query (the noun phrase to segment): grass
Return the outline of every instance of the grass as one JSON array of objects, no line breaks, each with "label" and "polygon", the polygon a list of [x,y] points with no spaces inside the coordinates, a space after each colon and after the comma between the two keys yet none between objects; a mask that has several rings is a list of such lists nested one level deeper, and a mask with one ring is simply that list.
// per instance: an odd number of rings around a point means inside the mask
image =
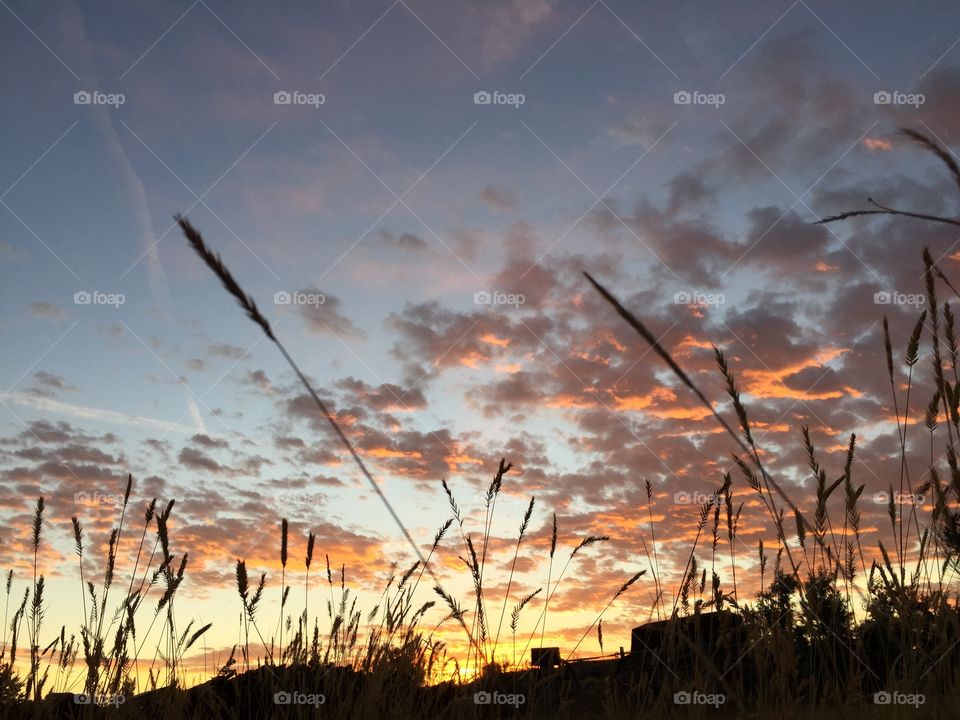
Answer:
[{"label": "grass", "polygon": [[[802,426],[799,434],[814,489],[812,503],[797,503],[767,466],[734,372],[721,349],[713,350],[726,395],[725,405],[715,405],[642,321],[588,273],[586,279],[621,319],[633,328],[734,442],[733,474],[724,473],[696,515],[696,531],[681,572],[673,577],[660,566],[653,485],[645,481],[647,536],[640,537],[646,566],[623,580],[558,667],[532,667],[525,659],[530,648],[544,648],[552,602],[578,556],[601,549],[609,536],[564,537],[554,512],[545,547],[531,547],[530,530],[536,500],[531,498],[520,521],[503,596],[489,589],[496,504],[513,466],[501,459],[481,502],[482,527],[472,532],[448,482],[440,481],[452,516],[441,521],[428,552],[413,540],[349,439],[250,297],[186,219],[177,218],[190,245],[281,353],[402,532],[413,557],[396,561],[373,609],[364,611],[342,565],[338,573],[325,553],[326,617],[311,611],[311,572],[317,548],[312,530],[301,535],[280,517],[279,616],[263,618],[262,600],[274,587],[265,571],[252,578],[245,559],[235,560],[239,639],[208,683],[186,688],[185,657],[212,626],[178,623],[175,602],[188,565],[188,553],[179,554],[168,529],[174,501],[159,509],[156,497],[144,504],[142,528],[130,537],[133,479],[128,477],[117,520],[104,550],[101,581],[93,582],[81,519],[71,517],[84,621],[78,635],[44,629],[45,579],[39,556],[46,522],[44,498],[38,497],[32,517],[30,577],[6,576],[0,675],[0,716],[41,718],[75,713],[162,717],[414,717],[707,717],[722,713],[750,717],[844,717],[869,711],[874,717],[956,716],[960,708],[960,613],[956,573],[960,568],[960,379],[956,322],[950,302],[937,299],[937,280],[960,296],[926,248],[922,254],[927,302],[906,339],[895,340],[884,317],[881,346],[896,422],[899,468],[886,489],[887,530],[875,548],[866,547],[861,515],[865,485],[855,482],[857,437],[851,433],[842,469],[822,465],[814,433]],[[604,653],[604,615],[627,593],[646,582],[652,584],[651,623],[634,635],[629,653]],[[760,503],[775,533],[775,547],[758,540],[759,592],[745,598],[737,585],[737,539],[744,504]],[[460,599],[444,587],[435,571],[436,559],[455,554],[469,578],[469,597]],[[960,222],[870,202],[873,209],[840,213],[821,222],[884,214],[954,224]],[[543,587],[520,589],[514,574],[523,553],[545,564]],[[906,135],[942,160],[960,188],[960,170],[946,149],[911,130]],[[302,611],[287,579],[287,567],[304,542]],[[601,659],[575,662],[574,655],[594,631]],[[452,630],[465,637],[466,654],[453,655],[442,641]],[[120,707],[86,708],[64,693],[79,693]],[[510,700],[514,705],[475,704],[476,692]],[[30,647],[26,663],[16,655],[24,638]],[[920,382],[924,366],[932,368],[931,383]],[[930,496],[929,510],[910,498]],[[555,575],[557,550],[566,558]],[[135,557],[129,569],[117,561]],[[538,608],[532,623],[520,622]]]}]

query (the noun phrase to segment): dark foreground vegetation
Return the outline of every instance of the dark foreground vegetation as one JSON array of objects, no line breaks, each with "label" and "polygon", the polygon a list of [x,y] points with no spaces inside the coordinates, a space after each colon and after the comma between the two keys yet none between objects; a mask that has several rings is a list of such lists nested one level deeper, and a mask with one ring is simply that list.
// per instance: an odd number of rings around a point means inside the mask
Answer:
[{"label": "dark foreground vegetation", "polygon": [[[851,433],[843,468],[822,467],[811,432],[800,429],[815,492],[809,503],[797,504],[766,467],[734,375],[720,349],[714,352],[727,392],[726,420],[639,319],[591,277],[587,278],[625,321],[645,339],[685,387],[709,409],[734,444],[733,473],[723,475],[697,511],[697,532],[676,587],[667,587],[656,550],[655,493],[647,481],[647,507],[634,509],[650,518],[643,570],[626,578],[574,648],[543,650],[551,600],[579,556],[602,548],[607,536],[564,539],[554,515],[549,547],[541,548],[546,585],[527,594],[514,587],[512,572],[503,597],[491,597],[483,582],[495,505],[511,466],[502,460],[483,500],[484,527],[473,535],[448,484],[442,483],[451,512],[425,554],[401,526],[415,558],[390,578],[371,612],[360,611],[345,578],[316,547],[312,532],[305,537],[305,584],[292,589],[286,578],[291,542],[288,521],[279,526],[280,583],[250,577],[242,559],[234,567],[241,640],[210,681],[185,688],[185,659],[211,626],[178,625],[174,608],[188,562],[166,528],[175,504],[147,503],[133,537],[140,539],[128,580],[120,581],[117,557],[129,557],[132,479],[128,479],[117,527],[111,534],[101,583],[84,577],[85,542],[80,518],[72,518],[85,623],[77,635],[44,630],[44,579],[37,562],[44,526],[44,501],[38,498],[33,521],[33,574],[24,580],[7,575],[3,648],[0,657],[0,718],[253,718],[286,717],[377,718],[593,718],[727,717],[814,718],[960,718],[960,612],[956,574],[960,566],[960,377],[955,319],[950,302],[938,301],[938,286],[960,295],[926,249],[922,254],[927,304],[907,339],[892,338],[885,318],[881,345],[896,419],[900,472],[881,493],[866,495],[857,478],[856,436]],[[339,425],[274,335],[268,321],[187,220],[180,221],[189,242],[289,362],[387,509],[394,512]],[[737,540],[743,498],[762,502],[777,540],[766,547],[761,539],[747,564],[759,574],[760,593],[750,597],[737,590]],[[627,647],[604,653],[603,614],[637,583],[649,583],[655,597],[649,621],[634,629]],[[472,591],[464,602],[452,595],[432,572],[434,555],[455,552],[466,566]],[[862,540],[861,511],[867,502],[883,508],[889,520],[874,548]],[[843,213],[823,222],[878,213],[960,225],[960,220],[919,215],[873,202],[873,209]],[[451,657],[437,634],[442,625],[470,641],[466,656]],[[907,134],[943,160],[960,189],[960,169],[946,150],[921,135]],[[326,619],[310,614],[311,567],[319,574]],[[258,614],[265,592],[277,593],[282,613],[272,622]],[[520,526],[513,563],[525,549],[534,503],[532,498]],[[599,659],[575,659],[588,634],[602,652]],[[521,618],[540,611],[531,633],[517,638]]]}]

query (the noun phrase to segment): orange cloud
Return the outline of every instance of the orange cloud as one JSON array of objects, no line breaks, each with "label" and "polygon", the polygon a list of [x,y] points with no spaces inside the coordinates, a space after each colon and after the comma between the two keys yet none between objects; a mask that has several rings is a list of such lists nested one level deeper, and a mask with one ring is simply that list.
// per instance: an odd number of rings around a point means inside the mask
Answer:
[{"label": "orange cloud", "polygon": [[478,369],[478,364],[489,360],[489,357],[479,352],[474,351],[460,358],[460,363],[473,369]]},{"label": "orange cloud", "polygon": [[892,149],[892,143],[888,140],[881,138],[866,137],[862,142],[869,150],[874,151],[879,150],[884,151],[888,151]]},{"label": "orange cloud", "polygon": [[365,451],[368,455],[379,458],[411,458],[420,459],[422,456],[419,451],[413,451],[407,452],[385,448],[375,448]]},{"label": "orange cloud", "polygon": [[485,461],[468,455],[461,454],[459,455],[453,455],[445,457],[445,460],[451,472],[457,472],[460,465],[468,464],[473,465],[483,465]]},{"label": "orange cloud", "polygon": [[570,409],[579,409],[592,407],[597,403],[594,399],[586,396],[580,397],[568,394],[561,394],[548,401],[545,406],[549,408]]},{"label": "orange cloud", "polygon": [[700,420],[701,420],[711,415],[711,411],[704,407],[695,406],[693,407],[676,407],[650,410],[649,414],[660,419]]},{"label": "orange cloud", "polygon": [[676,394],[672,389],[664,387],[654,389],[651,393],[644,395],[638,395],[619,397],[615,399],[615,408],[622,410],[644,410],[654,405],[656,401],[676,401]]},{"label": "orange cloud", "polygon": [[644,410],[652,406],[654,398],[652,394],[640,396],[632,396],[617,398],[615,402],[615,407],[619,410],[624,410],[633,411]]},{"label": "orange cloud", "polygon": [[793,431],[794,428],[785,423],[767,423],[759,421],[751,421],[751,425],[755,428],[759,428],[764,430],[764,432],[771,433],[787,433]]},{"label": "orange cloud", "polygon": [[610,359],[595,353],[591,353],[584,351],[574,351],[573,356],[587,361],[608,366],[610,363]]},{"label": "orange cloud", "polygon": [[815,266],[815,270],[819,272],[835,272],[839,271],[839,265],[830,265],[822,261],[818,261]]},{"label": "orange cloud", "polygon": [[[757,398],[780,398],[800,400],[813,400],[834,399],[843,397],[845,393],[837,390],[819,392],[812,390],[801,391],[788,387],[785,380],[809,368],[823,367],[827,363],[845,353],[848,349],[833,348],[818,353],[813,357],[782,368],[778,370],[764,369],[751,369],[743,371],[744,391]],[[846,393],[850,392],[851,388],[845,388]]]},{"label": "orange cloud", "polygon": [[651,416],[661,419],[671,419],[700,420],[710,415],[710,411],[702,407],[686,407],[675,405],[665,405],[677,401],[676,393],[671,388],[657,388],[647,395],[634,395],[615,398],[615,409],[629,411],[642,411]]},{"label": "orange cloud", "polygon": [[677,345],[678,348],[689,348],[712,349],[714,345],[709,341],[701,341],[690,335],[686,335]]},{"label": "orange cloud", "polygon": [[495,335],[491,333],[483,335],[480,339],[485,342],[499,347],[505,347],[509,346],[510,342],[509,338],[500,338]]}]

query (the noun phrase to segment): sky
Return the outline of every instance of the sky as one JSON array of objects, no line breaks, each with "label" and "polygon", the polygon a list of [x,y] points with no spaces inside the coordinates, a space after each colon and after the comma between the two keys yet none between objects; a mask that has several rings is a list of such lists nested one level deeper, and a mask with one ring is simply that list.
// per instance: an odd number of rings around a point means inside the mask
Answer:
[{"label": "sky", "polygon": [[[866,206],[867,198],[924,212],[956,214],[955,191],[944,168],[896,131],[909,126],[951,148],[960,134],[960,10],[951,3],[781,1],[728,3],[507,0],[286,3],[167,2],[154,4],[0,1],[0,123],[5,149],[0,162],[0,564],[25,588],[32,556],[29,519],[38,495],[47,499],[42,564],[50,585],[49,632],[82,623],[70,515],[82,520],[92,548],[83,568],[96,577],[128,473],[133,474],[132,515],[139,522],[149,498],[177,499],[171,522],[172,552],[190,552],[187,579],[178,596],[178,621],[215,622],[204,642],[219,653],[236,642],[240,604],[232,577],[237,558],[268,575],[267,612],[277,613],[280,517],[292,525],[290,574],[301,584],[307,531],[371,609],[395,562],[401,574],[415,555],[274,346],[249,322],[186,243],[172,218],[185,214],[250,293],[337,418],[424,553],[451,512],[440,481],[446,479],[464,514],[464,532],[482,536],[485,492],[502,457],[513,464],[497,503],[490,548],[492,597],[503,598],[520,522],[531,496],[536,502],[506,606],[546,583],[552,515],[558,515],[559,559],[590,534],[611,539],[578,555],[551,604],[548,640],[571,650],[623,582],[640,569],[649,572],[603,616],[608,646],[628,645],[630,627],[650,618],[654,588],[648,552],[656,546],[660,579],[675,593],[697,526],[699,507],[682,499],[712,492],[733,465],[734,443],[583,278],[587,270],[643,320],[728,418],[733,418],[710,346],[721,347],[736,375],[768,466],[800,506],[810,509],[814,488],[799,430],[806,424],[830,477],[842,472],[850,433],[858,434],[854,477],[869,499],[899,477],[897,427],[883,356],[882,318],[899,353],[925,301],[920,249],[926,244],[947,275],[960,272],[960,237],[946,227],[884,217],[815,226],[821,217]],[[736,546],[742,593],[756,591],[756,541],[777,544],[761,501],[735,476],[735,500],[745,503]],[[470,587],[457,525],[437,550],[436,573],[466,604]],[[914,370],[913,408],[925,407],[934,388],[926,354]],[[870,542],[885,535],[884,506],[867,504],[862,527]],[[927,470],[929,437],[910,425],[915,477]],[[137,527],[123,537],[118,573],[130,572]],[[652,482],[655,543],[647,523],[646,479]],[[542,606],[533,603],[520,625],[530,631]],[[453,627],[444,636],[456,649],[464,639]],[[907,375],[897,369],[900,411]],[[578,653],[600,653],[587,638]]]}]

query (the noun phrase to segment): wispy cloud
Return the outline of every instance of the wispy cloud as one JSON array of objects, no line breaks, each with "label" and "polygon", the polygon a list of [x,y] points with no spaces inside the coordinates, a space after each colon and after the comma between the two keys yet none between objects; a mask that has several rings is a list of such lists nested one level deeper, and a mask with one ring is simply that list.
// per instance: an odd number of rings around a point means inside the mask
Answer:
[{"label": "wispy cloud", "polygon": [[13,392],[0,395],[3,401],[31,407],[37,410],[90,420],[107,422],[127,427],[134,427],[190,434],[195,433],[196,429],[174,422],[102,409],[66,403],[49,398]]}]

